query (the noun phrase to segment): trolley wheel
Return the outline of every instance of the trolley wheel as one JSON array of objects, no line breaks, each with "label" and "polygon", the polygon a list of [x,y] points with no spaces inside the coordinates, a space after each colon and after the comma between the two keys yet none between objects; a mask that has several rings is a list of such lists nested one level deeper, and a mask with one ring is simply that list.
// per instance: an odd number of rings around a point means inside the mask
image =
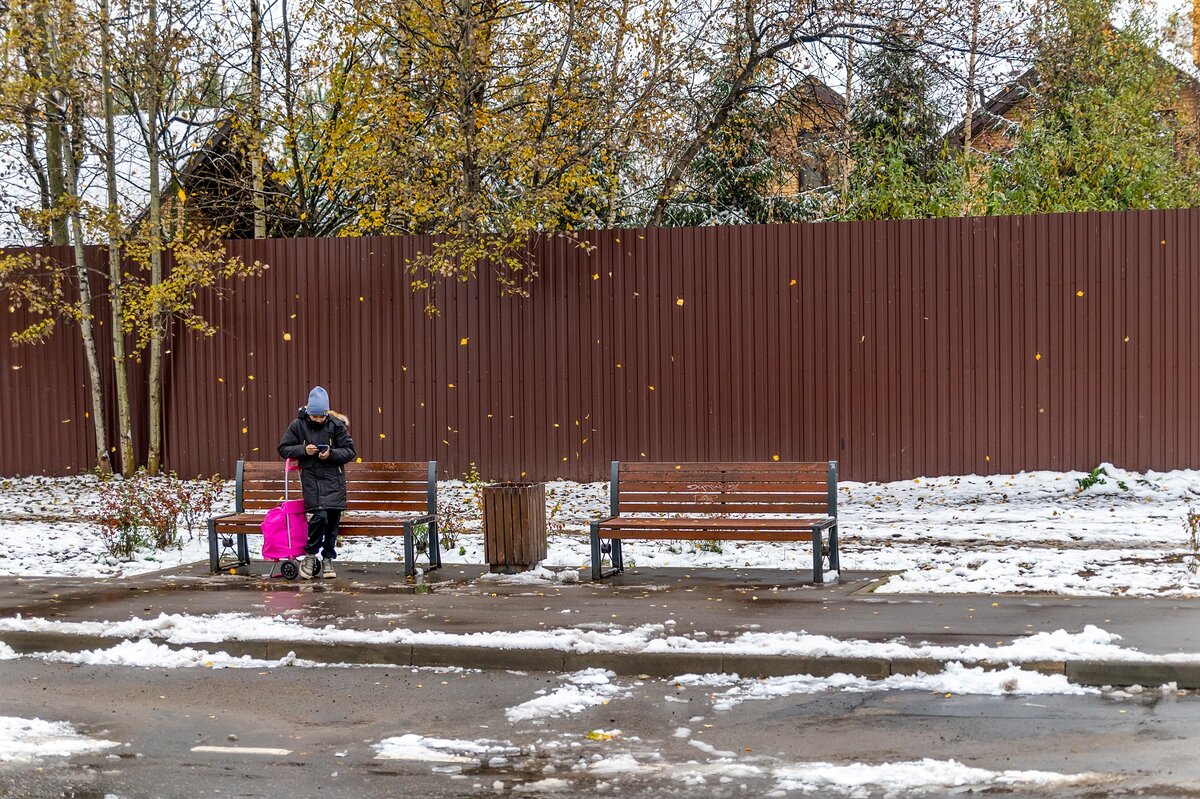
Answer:
[{"label": "trolley wheel", "polygon": [[315,559],[313,565],[312,570],[312,574],[313,578],[319,577],[323,570],[323,561],[320,559]]},{"label": "trolley wheel", "polygon": [[293,560],[287,560],[281,563],[280,571],[282,576],[289,581],[295,580],[299,575],[299,565]]}]

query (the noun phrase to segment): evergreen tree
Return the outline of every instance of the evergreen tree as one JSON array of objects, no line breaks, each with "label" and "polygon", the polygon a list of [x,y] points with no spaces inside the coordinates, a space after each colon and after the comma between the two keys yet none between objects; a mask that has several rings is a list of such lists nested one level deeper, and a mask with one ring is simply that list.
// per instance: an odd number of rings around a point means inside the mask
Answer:
[{"label": "evergreen tree", "polygon": [[899,33],[892,33],[861,62],[859,95],[850,121],[853,139],[849,199],[846,216],[851,219],[909,218],[954,214],[961,193],[956,162],[943,145],[942,132],[947,120],[936,100],[937,77],[928,61],[912,42]]},{"label": "evergreen tree", "polygon": [[802,216],[802,204],[785,194],[789,181],[787,166],[774,156],[770,147],[770,138],[780,121],[772,110],[748,99],[738,104],[723,127],[716,131],[691,164],[687,179],[688,189],[674,197],[664,216],[664,224],[670,226],[689,226],[711,224],[743,224],[799,221]]},{"label": "evergreen tree", "polygon": [[1128,22],[1118,31],[1112,24],[1116,0],[1063,0],[1051,6],[1040,28],[1033,31],[1039,80],[1011,151],[994,157],[989,176],[990,210],[994,213],[1021,213],[1159,208],[1194,204],[1197,198],[1195,150],[1180,143],[1183,132],[1170,109],[1178,93],[1177,73],[1158,56],[1160,40],[1148,15],[1135,6]]}]

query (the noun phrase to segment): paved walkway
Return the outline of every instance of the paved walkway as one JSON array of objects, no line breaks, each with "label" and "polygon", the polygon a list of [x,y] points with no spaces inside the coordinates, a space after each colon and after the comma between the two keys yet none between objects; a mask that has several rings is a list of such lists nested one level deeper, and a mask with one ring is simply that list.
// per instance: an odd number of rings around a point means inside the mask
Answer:
[{"label": "paved walkway", "polygon": [[[1151,654],[1200,653],[1200,601],[1037,596],[883,595],[868,590],[883,574],[847,573],[840,582],[818,587],[807,581],[807,573],[762,570],[638,569],[602,582],[513,584],[482,580],[482,567],[450,565],[417,583],[404,582],[399,564],[339,563],[337,581],[288,582],[261,575],[209,575],[206,564],[199,564],[129,579],[15,578],[0,587],[0,617],[41,617],[63,621],[124,620],[170,614],[199,615],[238,611],[270,618],[282,614],[303,624],[363,630],[404,628],[462,634],[615,624],[627,628],[673,621],[673,633],[716,640],[746,632],[797,631],[873,641],[903,640],[953,645],[1006,643],[1032,633],[1062,629],[1075,633],[1090,623],[1123,636],[1123,644]],[[300,642],[229,642],[218,645],[223,651],[275,658],[294,650],[298,656],[342,662],[386,662],[558,670],[599,664],[622,673],[678,673],[708,670],[771,673],[830,673],[848,670],[870,676],[937,667],[929,662],[892,663],[873,658],[800,658],[671,654],[677,659],[607,653],[592,657],[555,651],[396,645],[305,645]],[[1112,684],[1178,681],[1182,687],[1200,687],[1200,666],[1046,663],[1037,666],[1045,671],[1063,671],[1080,682]],[[0,637],[19,651],[91,648],[113,644],[83,636],[0,632]]]}]

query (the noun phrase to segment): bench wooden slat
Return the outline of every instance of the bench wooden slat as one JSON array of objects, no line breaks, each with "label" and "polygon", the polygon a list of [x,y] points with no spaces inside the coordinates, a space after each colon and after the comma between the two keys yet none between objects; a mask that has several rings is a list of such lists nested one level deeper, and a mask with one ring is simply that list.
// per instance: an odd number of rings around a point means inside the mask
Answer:
[{"label": "bench wooden slat", "polygon": [[697,541],[723,540],[770,542],[807,542],[811,540],[811,528],[781,531],[755,531],[741,530],[735,535],[718,535],[716,531],[680,529],[658,530],[650,528],[637,531],[636,535],[612,537],[640,540]]},{"label": "bench wooden slat", "polygon": [[751,482],[738,482],[723,480],[705,481],[690,479],[686,481],[666,481],[648,482],[625,480],[620,480],[620,494],[626,494],[654,492],[665,493],[702,493],[718,487],[722,491],[737,493],[775,493],[828,494],[828,481],[784,482],[763,481]]},{"label": "bench wooden slat", "polygon": [[823,516],[771,518],[693,517],[672,516],[668,517],[642,518],[619,517],[601,522],[600,527],[604,529],[627,529],[631,530],[652,529],[686,529],[735,531],[743,529],[765,530],[770,529],[788,530],[793,529],[808,529],[829,519]]},{"label": "bench wooden slat", "polygon": [[634,502],[653,502],[657,501],[702,503],[716,501],[759,502],[763,503],[782,502],[828,502],[828,492],[774,492],[726,491],[719,487],[715,486],[704,490],[680,491],[653,491],[629,492],[622,487],[620,491],[620,500]]},{"label": "bench wooden slat", "polygon": [[827,503],[717,503],[697,503],[693,502],[683,503],[628,503],[621,501],[619,509],[621,514],[633,513],[730,513],[759,514],[763,513],[814,514],[826,515],[828,508]]},{"label": "bench wooden slat", "polygon": [[828,485],[827,481],[811,475],[777,473],[765,474],[740,471],[678,472],[671,471],[658,474],[640,473],[629,475],[621,475],[621,482],[640,483],[655,483],[663,485],[744,482],[760,484],[807,482],[816,485]]},{"label": "bench wooden slat", "polygon": [[[395,491],[386,491],[377,489],[365,488],[355,485],[347,485],[347,496],[366,501],[411,501],[415,499],[427,499],[427,490],[415,491],[411,490]],[[257,498],[268,498],[272,499],[282,497],[284,492],[282,486],[275,488],[260,488],[243,490],[243,499]],[[292,499],[302,496],[299,486],[289,486],[288,492]]]}]

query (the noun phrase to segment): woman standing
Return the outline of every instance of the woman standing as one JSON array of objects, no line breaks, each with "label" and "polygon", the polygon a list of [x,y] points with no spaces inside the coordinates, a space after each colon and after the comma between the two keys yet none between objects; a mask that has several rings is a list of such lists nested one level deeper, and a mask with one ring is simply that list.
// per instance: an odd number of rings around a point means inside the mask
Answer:
[{"label": "woman standing", "polygon": [[[305,557],[299,566],[302,579],[311,579],[316,571],[323,572],[326,578],[335,578],[332,562],[337,557],[335,547],[340,518],[347,505],[347,497],[344,464],[356,459],[356,450],[349,433],[347,418],[330,411],[328,392],[318,385],[309,392],[308,401],[285,431],[278,448],[281,457],[294,459],[299,463],[301,484],[306,511],[310,514]],[[322,557],[321,568],[316,567],[318,551]]]}]

